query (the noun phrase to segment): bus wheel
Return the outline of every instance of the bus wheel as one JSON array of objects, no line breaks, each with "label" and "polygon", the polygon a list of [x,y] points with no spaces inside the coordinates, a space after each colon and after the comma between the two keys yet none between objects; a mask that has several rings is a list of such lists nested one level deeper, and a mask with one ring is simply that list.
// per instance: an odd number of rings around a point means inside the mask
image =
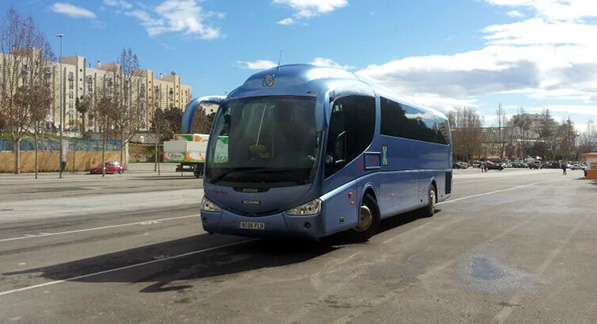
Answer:
[{"label": "bus wheel", "polygon": [[352,229],[350,234],[352,239],[358,242],[362,242],[366,241],[377,232],[378,227],[380,222],[380,216],[379,209],[377,205],[376,201],[371,195],[367,194],[363,199],[360,209],[360,219],[359,223],[356,227]]},{"label": "bus wheel", "polygon": [[199,165],[194,165],[194,170],[193,168],[194,174],[194,175],[196,178],[200,178],[202,174],[202,168],[199,167]]},{"label": "bus wheel", "polygon": [[428,204],[427,206],[422,208],[421,211],[421,217],[430,217],[434,215],[436,206],[437,199],[436,196],[436,189],[434,185],[431,185],[428,194]]}]

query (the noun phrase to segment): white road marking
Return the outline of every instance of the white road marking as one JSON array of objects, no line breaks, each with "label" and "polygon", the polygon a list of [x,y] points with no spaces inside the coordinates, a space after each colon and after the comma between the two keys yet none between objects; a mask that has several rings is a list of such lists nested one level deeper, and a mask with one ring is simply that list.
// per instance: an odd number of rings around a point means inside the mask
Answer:
[{"label": "white road marking", "polygon": [[[573,228],[569,231],[565,237],[548,256],[534,273],[539,277],[541,277],[552,263],[556,257],[557,257],[578,231],[583,223],[589,218],[586,216],[577,221]],[[494,317],[489,323],[504,323],[514,310],[512,307],[503,307]],[[509,299],[509,304],[520,304],[527,294],[527,289],[520,289]]]},{"label": "white road marking", "polygon": [[551,182],[556,181],[560,181],[558,180],[551,180],[549,181],[545,181],[528,184],[509,188],[494,191],[473,195],[459,198],[441,202],[437,203],[437,205],[444,204],[452,203],[463,200],[482,196],[489,195],[496,193],[509,191],[518,189],[526,187],[532,186],[543,183]]},{"label": "white road marking", "polygon": [[130,265],[82,275],[60,280],[53,281],[6,291],[0,292],[0,296],[2,296],[18,292],[34,289],[71,281],[74,281],[87,278],[105,274],[119,271],[133,268],[180,258],[192,255],[224,248],[238,245],[252,241],[259,240],[257,239],[250,239],[236,242],[214,247],[189,252],[173,256],[165,257]]},{"label": "white road marking", "polygon": [[0,242],[4,242],[11,241],[27,239],[43,237],[69,234],[107,229],[139,225],[149,225],[158,224],[165,221],[175,220],[195,217],[199,218],[199,215],[195,214],[194,215],[190,215],[175,217],[166,218],[144,221],[122,224],[110,225],[98,227],[82,229],[68,231],[49,233],[27,234],[23,236],[10,238],[0,239]]},{"label": "white road marking", "polygon": [[[189,252],[173,256],[164,257],[131,265],[105,270],[97,272],[49,282],[20,288],[6,291],[0,292],[0,296],[2,296],[18,292],[25,291],[48,286],[66,282],[73,281],[133,268],[180,258],[192,255],[238,245],[249,242],[254,241],[259,239],[250,239],[214,247]],[[138,225],[152,221],[142,221],[133,223],[105,226],[101,227],[77,230],[54,233],[46,233],[45,235],[27,236],[5,239],[0,240],[0,242],[30,238],[74,233],[111,228]],[[503,189],[465,197],[455,199],[439,203],[438,204],[452,203],[463,200],[492,194],[502,192],[514,190],[543,183],[552,182],[558,180],[551,180],[549,181],[544,181]],[[189,215],[184,216],[160,219],[154,221],[162,221],[186,218],[195,217],[200,217],[197,215]]]}]

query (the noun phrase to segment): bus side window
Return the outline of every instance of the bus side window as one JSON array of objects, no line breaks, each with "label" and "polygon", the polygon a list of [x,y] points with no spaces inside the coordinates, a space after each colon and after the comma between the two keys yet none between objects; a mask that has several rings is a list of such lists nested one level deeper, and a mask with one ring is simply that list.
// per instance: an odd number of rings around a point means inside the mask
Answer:
[{"label": "bus side window", "polygon": [[328,133],[325,160],[325,177],[332,175],[365,151],[373,139],[375,124],[375,99],[372,97],[360,96],[348,96],[336,100],[333,106]]}]

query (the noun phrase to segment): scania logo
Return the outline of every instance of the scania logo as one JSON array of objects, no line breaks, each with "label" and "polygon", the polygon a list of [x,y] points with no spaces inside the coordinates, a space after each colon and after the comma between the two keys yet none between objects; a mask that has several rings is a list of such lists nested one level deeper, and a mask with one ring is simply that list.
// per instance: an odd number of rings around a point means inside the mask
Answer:
[{"label": "scania logo", "polygon": [[252,193],[256,193],[259,192],[259,189],[255,188],[242,188],[242,192]]},{"label": "scania logo", "polygon": [[248,200],[246,199],[242,201],[244,203],[242,204],[249,205],[260,205],[261,203],[261,201],[257,200]]},{"label": "scania logo", "polygon": [[275,74],[269,74],[265,75],[263,80],[262,82],[262,86],[265,87],[272,87],[274,83],[275,75]]}]

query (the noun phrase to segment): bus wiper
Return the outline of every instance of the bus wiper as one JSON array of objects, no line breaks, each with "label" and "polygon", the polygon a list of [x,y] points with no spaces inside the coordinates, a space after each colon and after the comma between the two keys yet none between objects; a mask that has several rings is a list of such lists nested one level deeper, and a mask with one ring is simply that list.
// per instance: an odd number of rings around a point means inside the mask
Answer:
[{"label": "bus wiper", "polygon": [[292,169],[263,169],[265,170],[261,170],[254,172],[257,173],[273,173],[283,175],[290,179],[298,184],[305,184],[305,182],[306,181],[298,179],[295,175],[287,173],[290,172],[294,172],[294,170]]},{"label": "bus wiper", "polygon": [[256,170],[254,171],[263,170],[263,168],[249,167],[238,167],[240,168],[235,168],[227,172],[225,172],[219,175],[215,178],[211,180],[211,183],[215,184],[223,178],[235,172],[239,171]]}]

